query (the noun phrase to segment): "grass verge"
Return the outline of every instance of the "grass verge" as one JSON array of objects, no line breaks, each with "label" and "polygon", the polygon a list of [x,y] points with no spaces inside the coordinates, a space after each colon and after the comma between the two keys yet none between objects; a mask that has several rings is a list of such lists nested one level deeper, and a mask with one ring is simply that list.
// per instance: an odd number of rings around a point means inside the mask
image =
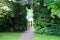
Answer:
[{"label": "grass verge", "polygon": [[5,33],[0,33],[0,40],[18,40],[18,38],[19,38],[21,34],[19,33],[15,33],[7,32],[3,32]]},{"label": "grass verge", "polygon": [[34,34],[34,40],[60,40],[60,36],[55,36],[51,35],[41,34]]}]

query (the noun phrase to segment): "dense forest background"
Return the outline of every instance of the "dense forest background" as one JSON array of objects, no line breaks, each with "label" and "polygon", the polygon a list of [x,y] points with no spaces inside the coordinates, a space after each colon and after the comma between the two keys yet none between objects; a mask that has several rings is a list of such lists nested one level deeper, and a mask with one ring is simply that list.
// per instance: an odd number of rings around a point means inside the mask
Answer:
[{"label": "dense forest background", "polygon": [[4,31],[8,32],[12,32],[17,31],[15,32],[19,31],[23,31],[26,30],[27,25],[26,14],[26,4],[27,4],[31,5],[34,11],[34,26],[36,30],[36,33],[43,34],[48,34],[53,35],[51,34],[59,35],[60,33],[60,0],[0,0],[0,32],[4,32]]}]

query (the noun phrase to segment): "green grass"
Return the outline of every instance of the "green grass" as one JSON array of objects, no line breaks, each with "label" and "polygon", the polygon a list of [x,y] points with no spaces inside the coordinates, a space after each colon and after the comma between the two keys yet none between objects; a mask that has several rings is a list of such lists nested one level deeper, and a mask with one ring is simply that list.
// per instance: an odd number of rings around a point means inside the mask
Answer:
[{"label": "green grass", "polygon": [[39,34],[34,34],[34,40],[60,40],[60,36],[55,36],[51,35]]},{"label": "green grass", "polygon": [[[0,33],[0,40],[18,40],[21,34],[22,33],[11,33],[7,32],[9,33],[6,32],[4,33]],[[51,35],[39,34],[34,34],[34,40],[60,40],[60,36],[55,36]]]},{"label": "green grass", "polygon": [[20,33],[11,33],[7,32],[9,33],[6,32],[4,33],[0,33],[0,40],[18,40],[20,36]]}]

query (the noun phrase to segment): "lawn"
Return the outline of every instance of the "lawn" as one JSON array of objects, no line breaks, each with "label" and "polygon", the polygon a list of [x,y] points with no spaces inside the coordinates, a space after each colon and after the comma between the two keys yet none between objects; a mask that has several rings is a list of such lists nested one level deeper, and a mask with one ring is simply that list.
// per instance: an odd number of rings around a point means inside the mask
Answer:
[{"label": "lawn", "polygon": [[34,34],[34,40],[60,40],[60,36],[55,36],[51,35],[39,34]]},{"label": "lawn", "polygon": [[22,33],[14,33],[6,32],[4,33],[0,33],[0,40],[18,40],[21,34]]},{"label": "lawn", "polygon": [[[0,33],[0,40],[18,40],[21,34],[22,33],[13,33],[7,32],[9,33],[6,32],[4,33]],[[34,34],[34,40],[60,40],[60,36],[55,36],[51,35],[39,34]]]}]

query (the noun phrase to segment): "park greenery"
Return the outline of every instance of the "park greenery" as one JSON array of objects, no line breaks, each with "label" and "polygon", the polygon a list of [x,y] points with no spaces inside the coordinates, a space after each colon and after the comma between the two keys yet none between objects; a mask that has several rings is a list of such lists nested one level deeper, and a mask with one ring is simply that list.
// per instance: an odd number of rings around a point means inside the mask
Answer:
[{"label": "park greenery", "polygon": [[[25,31],[27,27],[26,13],[26,7],[29,7],[25,5],[28,5],[26,4],[31,5],[31,9],[32,7],[34,11],[34,26],[36,30],[35,34],[36,33],[41,34],[45,34],[56,35],[60,35],[60,0],[27,0],[25,3],[24,0],[23,1],[21,0],[0,0],[0,32],[6,32],[4,31],[9,32],[16,32]],[[27,2],[28,2],[28,3],[27,4]]]},{"label": "park greenery", "polygon": [[[13,32],[15,33],[7,32],[2,32],[4,33],[0,33],[0,40],[19,40],[19,38],[21,35],[21,33],[19,33]],[[54,36],[43,34],[34,34],[34,40],[60,40],[60,37],[58,36]]]}]

